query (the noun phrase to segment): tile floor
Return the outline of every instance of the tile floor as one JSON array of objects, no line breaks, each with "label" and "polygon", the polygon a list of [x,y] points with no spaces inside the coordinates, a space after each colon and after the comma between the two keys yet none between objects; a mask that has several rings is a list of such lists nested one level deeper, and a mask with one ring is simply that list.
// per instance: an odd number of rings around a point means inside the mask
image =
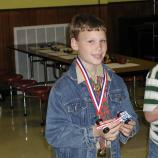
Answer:
[{"label": "tile floor", "polygon": [[[8,96],[4,102],[0,102],[1,107],[0,114],[0,157],[3,158],[55,158],[52,151],[50,146],[47,143],[44,137],[43,132],[43,127],[40,126],[40,121],[39,108],[36,100],[30,100],[29,103],[28,109],[29,113],[27,117],[23,117],[23,107],[21,95],[17,97],[14,97],[14,110],[11,110],[9,106],[10,101]],[[148,130],[148,126],[142,118],[141,123],[141,127],[140,132],[125,145],[122,145],[121,151],[122,153],[122,158],[145,158],[146,153],[146,149]]]},{"label": "tile floor", "polygon": [[34,100],[29,102],[30,105],[28,109],[29,113],[27,117],[23,117],[23,109],[22,98],[20,97],[16,97],[16,101],[14,97],[14,104],[15,106],[13,110],[10,109],[9,104],[9,98],[8,98],[3,102],[1,102],[1,106],[0,127],[0,154],[2,158],[37,158],[35,157],[42,158],[52,158],[52,155],[51,148],[47,143],[44,138],[43,131],[43,127],[40,126],[40,121],[39,108],[37,102]]}]

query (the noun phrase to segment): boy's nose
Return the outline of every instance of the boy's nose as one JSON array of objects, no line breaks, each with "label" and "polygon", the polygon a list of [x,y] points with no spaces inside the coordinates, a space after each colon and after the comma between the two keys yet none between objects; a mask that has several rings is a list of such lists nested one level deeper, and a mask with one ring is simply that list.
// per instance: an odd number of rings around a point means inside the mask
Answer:
[{"label": "boy's nose", "polygon": [[100,43],[99,41],[97,46],[99,50],[100,48],[101,50],[102,46],[101,41]]}]

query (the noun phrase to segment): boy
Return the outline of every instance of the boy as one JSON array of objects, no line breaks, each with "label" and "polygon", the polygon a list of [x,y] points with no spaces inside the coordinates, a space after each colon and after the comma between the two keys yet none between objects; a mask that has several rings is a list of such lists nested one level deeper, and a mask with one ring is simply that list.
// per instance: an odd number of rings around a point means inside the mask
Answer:
[{"label": "boy", "polygon": [[[116,158],[120,158],[120,148],[119,141],[124,143],[137,132],[138,126],[137,117],[130,102],[126,86],[121,78],[105,65],[102,62],[106,53],[107,49],[106,29],[102,20],[92,15],[86,14],[80,14],[73,17],[70,26],[70,30],[71,46],[73,50],[78,51],[78,56],[74,61],[67,72],[56,82],[51,91],[49,98],[46,122],[46,138],[49,144],[51,144],[55,150],[57,158],[97,158],[97,148],[100,148],[100,155],[106,153],[109,157]],[[120,121],[115,119],[118,112],[126,111],[133,117],[126,125]],[[98,129],[96,123],[99,119],[108,123],[108,130],[104,134],[103,129]]]},{"label": "boy", "polygon": [[156,65],[148,74],[146,79],[146,83],[144,99],[144,105],[143,109],[145,116],[146,120],[150,123],[150,127],[149,142],[148,158],[157,158],[158,156],[158,65]]}]

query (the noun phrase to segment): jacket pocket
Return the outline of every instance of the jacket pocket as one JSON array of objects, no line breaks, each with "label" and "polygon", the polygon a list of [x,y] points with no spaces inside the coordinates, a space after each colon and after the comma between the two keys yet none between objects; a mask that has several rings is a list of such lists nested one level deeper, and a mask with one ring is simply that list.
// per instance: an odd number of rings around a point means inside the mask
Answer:
[{"label": "jacket pocket", "polygon": [[88,102],[83,101],[79,99],[74,99],[76,100],[72,100],[65,106],[66,108],[66,110],[71,119],[73,123],[84,126],[91,125],[95,117],[95,111],[93,107],[92,108],[92,103],[87,101]]},{"label": "jacket pocket", "polygon": [[109,96],[111,102],[116,102],[114,103],[121,104],[125,99],[125,95],[124,91],[120,89],[115,89],[117,90],[110,91]]},{"label": "jacket pocket", "polygon": [[113,117],[116,117],[118,112],[123,111],[124,111],[125,99],[125,94],[123,90],[119,89],[115,90],[110,91],[109,96],[109,100],[108,100],[110,107],[111,115],[112,113]]}]

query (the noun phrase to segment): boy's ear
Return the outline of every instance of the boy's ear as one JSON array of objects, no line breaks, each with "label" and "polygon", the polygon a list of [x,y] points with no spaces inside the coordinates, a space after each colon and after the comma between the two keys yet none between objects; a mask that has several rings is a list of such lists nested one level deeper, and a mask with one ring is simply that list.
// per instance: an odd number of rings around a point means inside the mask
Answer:
[{"label": "boy's ear", "polygon": [[71,38],[71,46],[73,50],[78,51],[78,44],[75,38]]}]

